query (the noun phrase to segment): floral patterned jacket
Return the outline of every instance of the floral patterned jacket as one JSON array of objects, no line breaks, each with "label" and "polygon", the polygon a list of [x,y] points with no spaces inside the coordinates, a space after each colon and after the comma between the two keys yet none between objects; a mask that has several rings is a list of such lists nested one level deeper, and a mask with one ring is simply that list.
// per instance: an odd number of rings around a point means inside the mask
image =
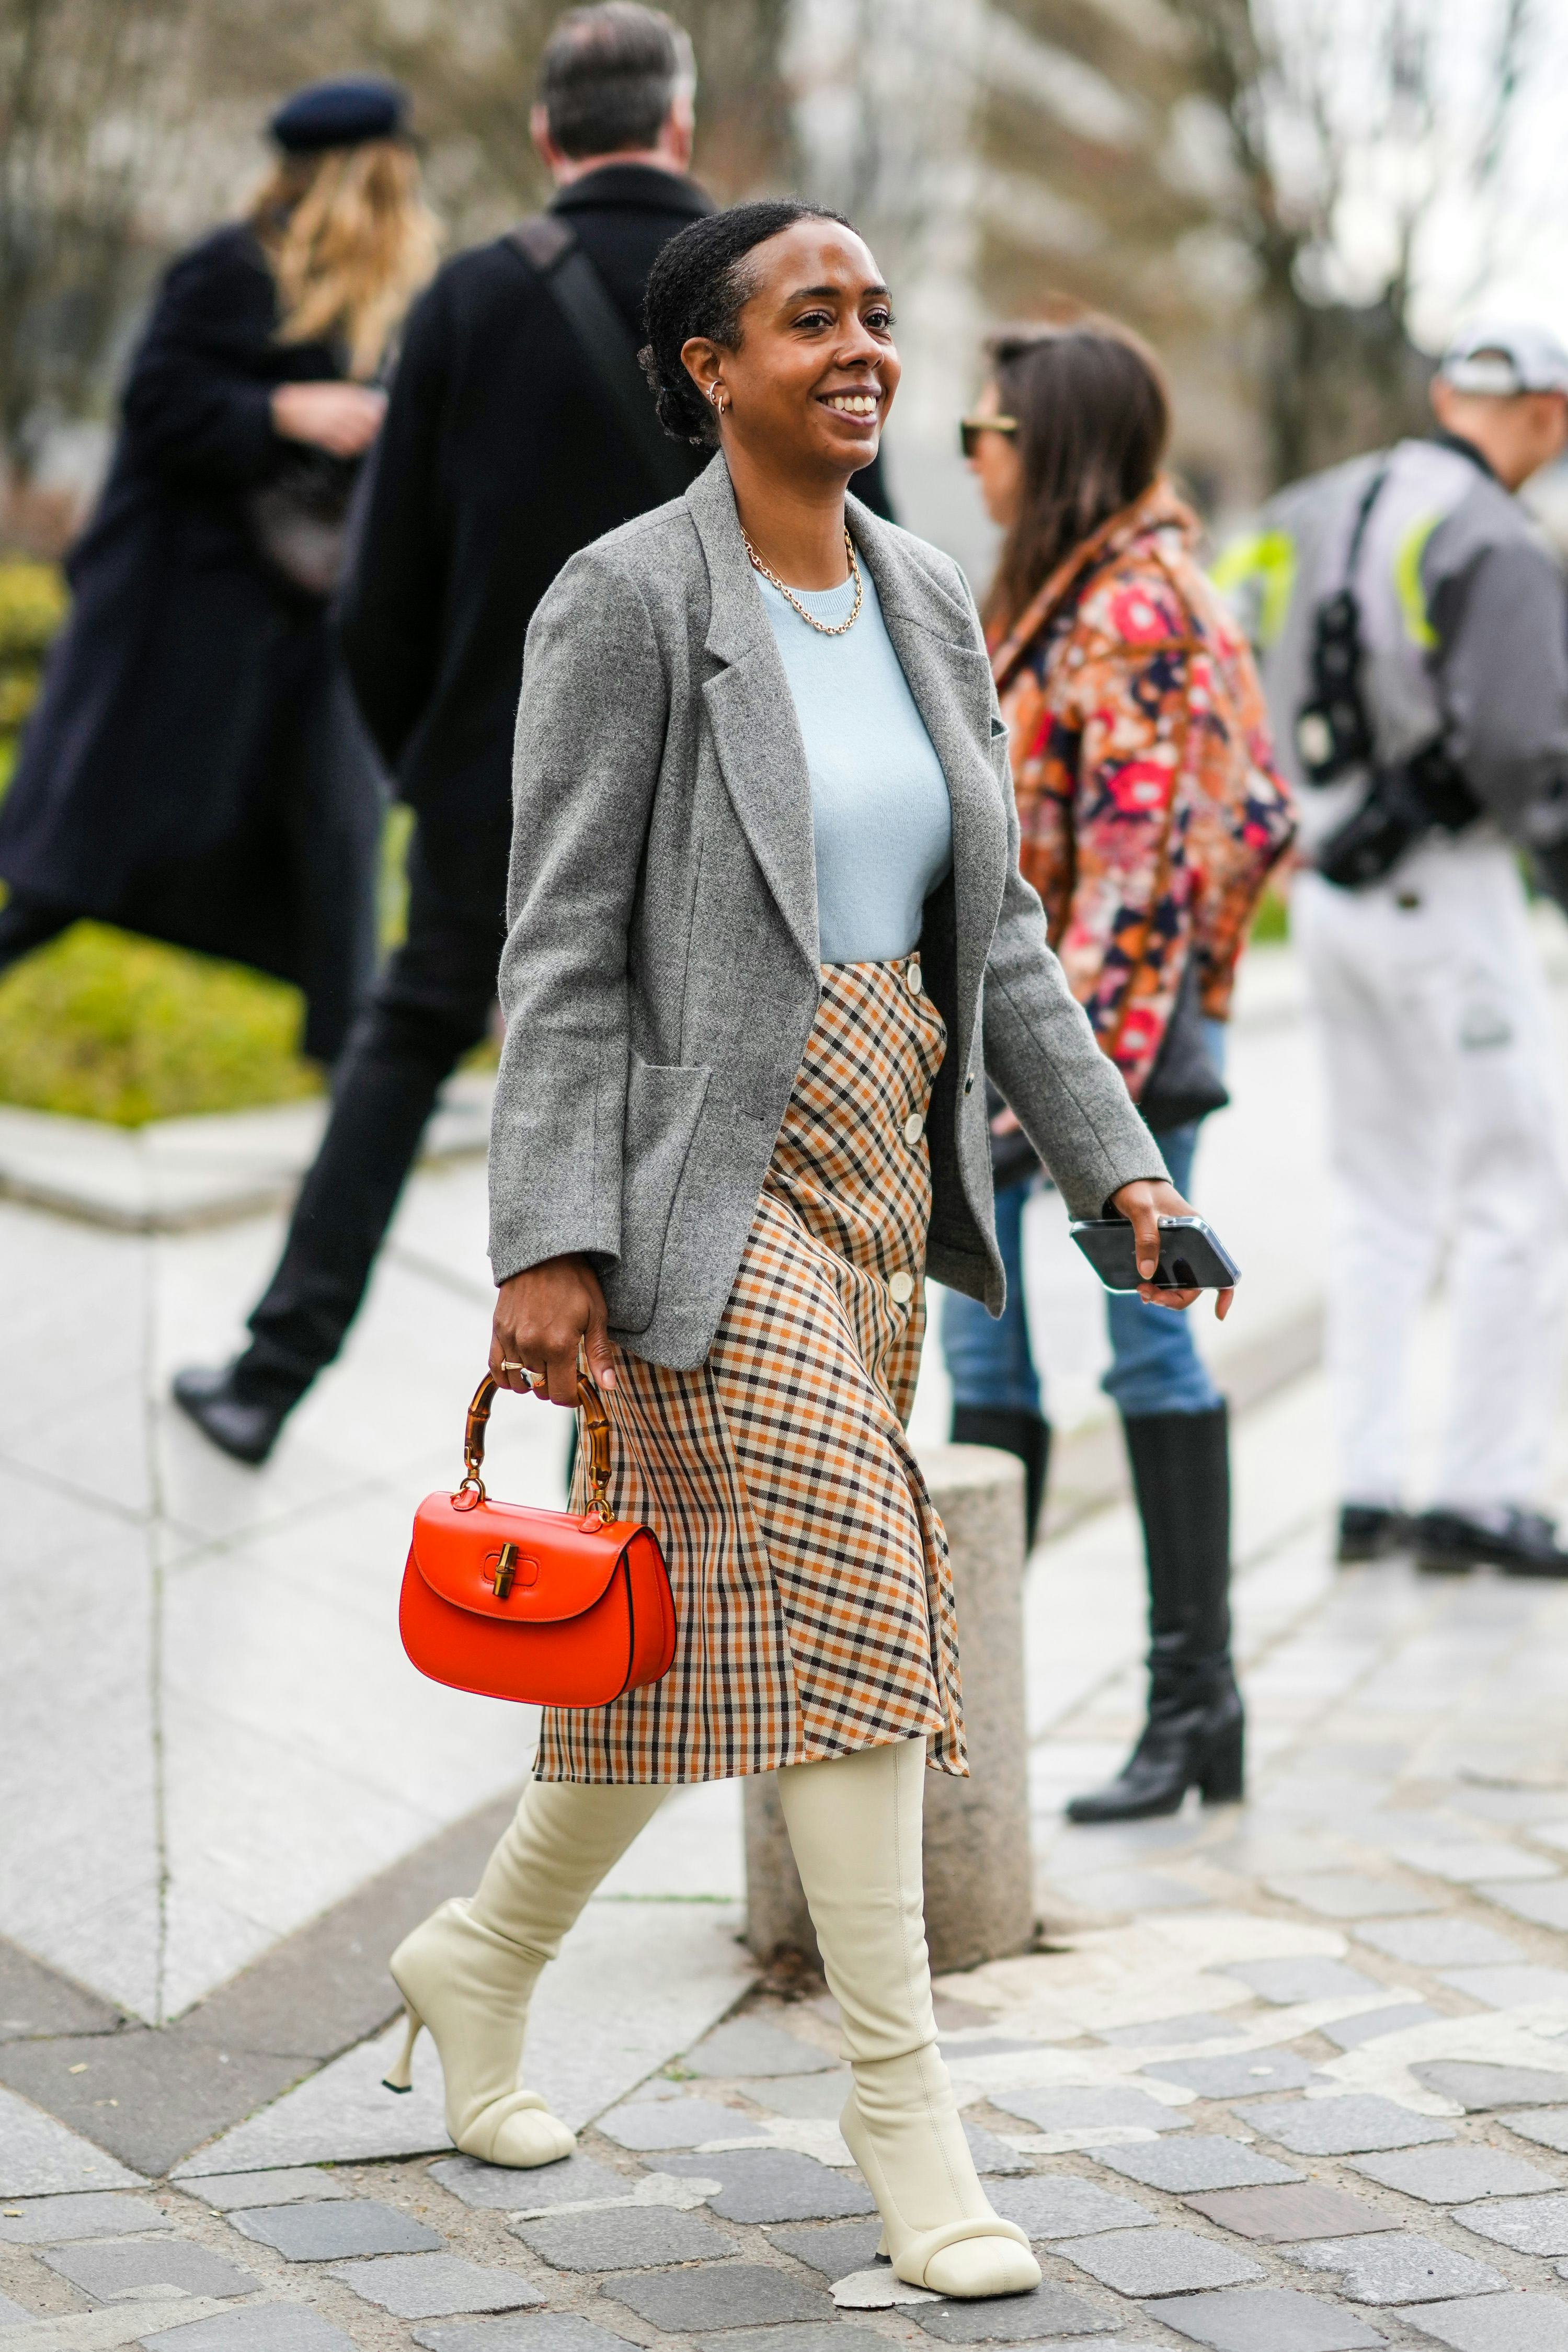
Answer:
[{"label": "floral patterned jacket", "polygon": [[1042,896],[1052,943],[1104,1049],[1137,1097],[1156,1059],[1189,958],[1197,959],[1199,998],[1205,1014],[1227,1017],[1239,951],[1268,872],[1289,845],[1295,826],[1289,787],[1274,765],[1262,695],[1248,646],[1194,560],[1197,521],[1163,478],[1068,556],[1010,630],[992,642],[992,665],[1009,735],[1024,876]]}]

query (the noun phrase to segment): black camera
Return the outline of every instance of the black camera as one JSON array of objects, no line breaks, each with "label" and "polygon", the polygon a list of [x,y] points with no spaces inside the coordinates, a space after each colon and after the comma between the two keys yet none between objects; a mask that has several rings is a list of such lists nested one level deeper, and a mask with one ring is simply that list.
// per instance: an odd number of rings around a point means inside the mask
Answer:
[{"label": "black camera", "polygon": [[1373,737],[1359,688],[1363,654],[1359,599],[1348,584],[1319,604],[1314,614],[1311,657],[1312,698],[1300,709],[1295,726],[1296,749],[1310,782],[1324,786],[1354,770],[1370,765],[1374,753]]}]

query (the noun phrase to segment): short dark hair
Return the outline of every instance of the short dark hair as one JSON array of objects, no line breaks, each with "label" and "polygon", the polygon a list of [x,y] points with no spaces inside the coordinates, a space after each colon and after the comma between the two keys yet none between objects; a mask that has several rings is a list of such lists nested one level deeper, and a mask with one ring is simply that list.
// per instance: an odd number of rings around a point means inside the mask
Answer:
[{"label": "short dark hair", "polygon": [[1005,541],[985,611],[988,622],[1013,625],[1061,562],[1114,515],[1141,497],[1155,479],[1167,447],[1171,425],[1168,389],[1155,352],[1132,331],[1113,319],[1086,314],[1065,324],[1018,327],[993,336],[986,346],[1003,412],[1016,417],[1023,480],[1019,512]]},{"label": "short dark hair", "polygon": [[559,20],[543,52],[538,93],[553,143],[573,159],[653,147],[683,83],[695,86],[695,65],[689,37],[664,14],[632,0],[601,0],[601,5],[573,8]]},{"label": "short dark hair", "polygon": [[670,436],[696,445],[717,446],[716,420],[681,358],[683,345],[693,337],[704,337],[727,350],[739,347],[739,314],[756,289],[756,273],[744,266],[747,256],[757,247],[801,219],[822,219],[852,228],[843,215],[821,206],[789,199],[768,199],[747,203],[694,221],[661,248],[649,277],[644,301],[644,328],[649,341],[639,357],[656,398],[659,421]]}]

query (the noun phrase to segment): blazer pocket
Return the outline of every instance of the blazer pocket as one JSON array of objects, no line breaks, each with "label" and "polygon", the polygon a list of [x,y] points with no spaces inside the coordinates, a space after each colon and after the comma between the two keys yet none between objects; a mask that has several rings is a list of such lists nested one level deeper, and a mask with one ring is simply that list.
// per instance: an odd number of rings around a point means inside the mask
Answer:
[{"label": "blazer pocket", "polygon": [[622,1163],[622,1246],[619,1264],[606,1286],[611,1323],[632,1334],[646,1329],[653,1316],[667,1233],[674,1202],[701,1116],[712,1073],[710,1066],[651,1066],[634,1052],[630,1055]]}]

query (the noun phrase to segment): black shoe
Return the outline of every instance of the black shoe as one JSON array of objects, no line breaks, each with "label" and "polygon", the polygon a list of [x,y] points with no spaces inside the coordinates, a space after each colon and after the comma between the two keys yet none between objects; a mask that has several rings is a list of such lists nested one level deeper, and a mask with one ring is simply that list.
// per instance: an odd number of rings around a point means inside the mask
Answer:
[{"label": "black shoe", "polygon": [[1485,1518],[1445,1509],[1430,1509],[1412,1522],[1411,1538],[1419,1569],[1432,1572],[1457,1572],[1482,1564],[1493,1565],[1511,1575],[1531,1578],[1568,1579],[1568,1554],[1556,1542],[1555,1523],[1543,1515],[1508,1507]]},{"label": "black shoe", "polygon": [[1155,1665],[1146,1727],[1120,1775],[1103,1789],[1069,1801],[1066,1818],[1076,1823],[1088,1824],[1159,1817],[1178,1811],[1188,1789],[1197,1786],[1204,1803],[1239,1802],[1244,1792],[1245,1714],[1228,1656],[1195,1672],[1185,1660],[1167,1675]]},{"label": "black shoe", "polygon": [[1411,1538],[1410,1523],[1404,1513],[1385,1507],[1348,1504],[1341,1507],[1335,1558],[1339,1565],[1355,1564],[1374,1560],[1407,1547]]},{"label": "black shoe", "polygon": [[237,1380],[235,1365],[217,1368],[187,1368],[175,1374],[171,1389],[174,1401],[213,1444],[235,1459],[254,1466],[264,1463],[273,1448],[292,1403],[258,1400],[244,1392]]},{"label": "black shoe", "polygon": [[1210,1412],[1129,1417],[1124,1426],[1147,1559],[1150,1604],[1149,1704],[1146,1726],[1124,1768],[1113,1782],[1068,1803],[1068,1819],[1082,1824],[1174,1814],[1194,1786],[1206,1802],[1235,1802],[1244,1794],[1245,1717],[1229,1655],[1229,1484],[1227,1411],[1222,1404]]},{"label": "black shoe", "polygon": [[986,1446],[1013,1454],[1024,1465],[1026,1551],[1033,1550],[1048,1475],[1051,1437],[1051,1425],[1037,1413],[1022,1410],[955,1405],[952,1412],[951,1443]]}]

